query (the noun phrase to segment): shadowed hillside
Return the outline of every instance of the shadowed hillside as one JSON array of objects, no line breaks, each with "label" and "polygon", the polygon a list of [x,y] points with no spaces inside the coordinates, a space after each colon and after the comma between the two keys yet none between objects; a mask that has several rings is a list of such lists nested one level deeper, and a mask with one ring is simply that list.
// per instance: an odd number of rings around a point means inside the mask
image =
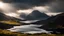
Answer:
[{"label": "shadowed hillside", "polygon": [[20,23],[19,20],[21,20],[13,17],[11,17],[6,15],[0,12],[0,29],[5,29],[10,28],[17,25],[20,25]]}]

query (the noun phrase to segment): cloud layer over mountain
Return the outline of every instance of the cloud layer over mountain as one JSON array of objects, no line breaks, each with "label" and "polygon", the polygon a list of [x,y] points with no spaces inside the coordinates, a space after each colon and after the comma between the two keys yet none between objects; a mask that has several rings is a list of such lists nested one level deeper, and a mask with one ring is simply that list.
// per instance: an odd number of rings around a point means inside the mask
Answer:
[{"label": "cloud layer over mountain", "polygon": [[[57,1],[56,0],[10,0],[8,1],[8,0],[2,0],[4,3],[7,3],[7,6],[9,8],[1,9],[2,11],[4,11],[5,14],[7,12],[8,15],[9,13],[13,13],[14,11],[15,15],[17,14],[17,15],[20,15],[22,12],[27,14],[28,12],[31,13],[33,10],[39,10],[40,12],[45,12],[46,14],[47,12],[59,13],[59,12],[64,12],[63,8],[64,9],[63,5],[64,6],[63,3],[64,3],[64,1],[63,0],[57,0]],[[19,10],[22,10],[20,11],[21,13],[18,12]],[[8,13],[8,12],[10,12]],[[17,16],[16,16],[17,17]]]},{"label": "cloud layer over mountain", "polygon": [[[20,8],[21,9],[22,8],[27,9],[25,8],[30,8],[34,6],[48,6],[52,8],[49,10],[58,12],[63,12],[64,10],[62,9],[64,9],[63,5],[64,7],[63,3],[64,5],[64,0],[3,0],[4,2],[13,3],[16,8]],[[21,5],[20,6],[20,4],[21,4]],[[53,10],[51,10],[51,9],[52,9]]]}]

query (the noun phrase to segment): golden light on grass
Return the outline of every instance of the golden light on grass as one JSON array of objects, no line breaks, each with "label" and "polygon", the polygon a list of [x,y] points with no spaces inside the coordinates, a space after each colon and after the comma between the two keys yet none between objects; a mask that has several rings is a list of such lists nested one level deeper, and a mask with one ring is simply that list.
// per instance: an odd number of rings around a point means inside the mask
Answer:
[{"label": "golden light on grass", "polygon": [[[0,29],[0,35],[2,36],[64,36],[64,34],[50,34],[52,35],[46,34],[42,34],[44,33],[40,34],[25,34],[17,32],[13,32],[6,30],[4,30]],[[4,34],[5,35],[3,35],[3,34]]]},{"label": "golden light on grass", "polygon": [[18,22],[14,21],[0,21],[0,23],[4,23],[14,25],[20,25]]}]

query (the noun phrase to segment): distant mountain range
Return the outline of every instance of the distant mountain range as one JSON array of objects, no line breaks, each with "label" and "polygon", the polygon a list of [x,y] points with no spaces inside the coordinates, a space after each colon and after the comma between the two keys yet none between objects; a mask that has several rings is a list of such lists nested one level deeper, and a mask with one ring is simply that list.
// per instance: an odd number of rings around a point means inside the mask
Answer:
[{"label": "distant mountain range", "polygon": [[42,20],[40,19],[44,20],[50,17],[47,15],[47,14],[39,12],[38,10],[34,10],[33,12],[27,15],[23,14],[23,16],[21,13],[20,17],[23,18],[25,18],[27,20]]}]

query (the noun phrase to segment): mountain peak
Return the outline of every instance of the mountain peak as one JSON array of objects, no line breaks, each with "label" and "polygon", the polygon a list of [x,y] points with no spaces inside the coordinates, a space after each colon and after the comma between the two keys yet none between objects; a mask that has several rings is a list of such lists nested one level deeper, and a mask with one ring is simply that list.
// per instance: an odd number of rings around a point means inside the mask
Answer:
[{"label": "mountain peak", "polygon": [[44,19],[49,17],[47,14],[43,13],[39,12],[41,11],[35,10],[27,16],[26,19],[36,20],[39,19]]},{"label": "mountain peak", "polygon": [[37,10],[35,10],[31,12],[34,13],[42,13]]},{"label": "mountain peak", "polygon": [[42,14],[40,11],[36,10],[34,10],[31,14],[35,16],[43,16],[41,15],[45,16],[49,16],[43,12]]}]

